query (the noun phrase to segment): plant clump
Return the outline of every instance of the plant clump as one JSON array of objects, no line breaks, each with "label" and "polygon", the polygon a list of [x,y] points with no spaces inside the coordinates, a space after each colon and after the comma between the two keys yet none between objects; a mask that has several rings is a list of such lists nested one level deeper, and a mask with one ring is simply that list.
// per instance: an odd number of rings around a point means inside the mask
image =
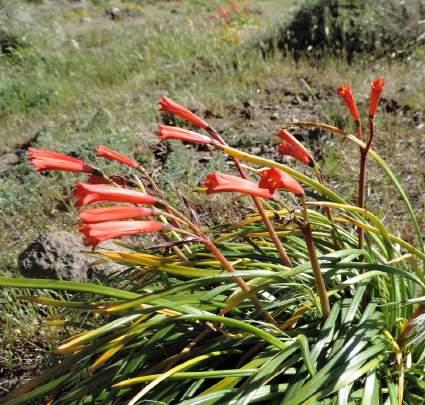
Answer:
[{"label": "plant clump", "polygon": [[269,50],[276,47],[285,54],[290,54],[296,57],[307,56],[318,58],[328,55],[338,55],[345,58],[350,62],[359,54],[372,57],[406,57],[419,46],[423,45],[425,40],[424,25],[422,21],[425,17],[425,3],[421,0],[409,0],[401,2],[392,0],[369,1],[365,0],[306,0],[295,12],[290,21],[282,27],[267,41],[263,45]]},{"label": "plant clump", "polygon": [[[40,279],[0,277],[0,287],[23,290],[18,303],[27,302],[53,310],[46,323],[73,331],[56,349],[61,361],[5,397],[4,404],[24,404],[41,397],[50,404],[91,403],[136,405],[145,402],[190,404],[255,403],[278,403],[296,405],[311,403],[420,403],[425,396],[424,377],[425,250],[422,233],[406,192],[384,160],[372,148],[375,132],[375,118],[385,83],[383,77],[372,82],[367,124],[363,125],[352,88],[346,84],[337,89],[354,120],[355,136],[331,125],[315,122],[289,122],[277,131],[281,141],[275,152],[294,158],[289,166],[230,147],[214,127],[181,105],[165,97],[160,101],[160,110],[189,122],[201,132],[161,125],[156,133],[161,142],[183,142],[202,146],[227,157],[231,164],[226,172],[210,172],[197,187],[208,199],[217,194],[250,200],[250,212],[244,218],[209,227],[201,221],[197,208],[179,192],[185,208],[178,208],[168,201],[154,174],[149,172],[138,161],[101,144],[96,150],[96,157],[121,164],[128,172],[120,177],[76,157],[30,147],[27,159],[37,172],[62,171],[85,177],[76,183],[72,197],[78,212],[77,227],[97,261],[111,261],[126,266],[105,284]],[[328,185],[312,153],[289,132],[292,127],[323,129],[350,142],[360,158],[357,202],[351,202]],[[382,219],[367,209],[367,159],[373,159],[387,175],[401,198],[416,234],[416,244],[409,243],[390,231]],[[116,247],[105,247],[104,241],[113,240]],[[66,292],[59,296],[42,290]]]}]

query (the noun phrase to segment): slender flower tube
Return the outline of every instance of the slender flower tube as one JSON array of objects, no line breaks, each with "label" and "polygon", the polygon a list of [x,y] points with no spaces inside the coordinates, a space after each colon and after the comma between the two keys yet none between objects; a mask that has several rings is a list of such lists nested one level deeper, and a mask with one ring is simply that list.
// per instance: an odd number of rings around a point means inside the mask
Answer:
[{"label": "slender flower tube", "polygon": [[[282,142],[279,146],[279,152],[282,154],[287,154],[297,159],[306,164],[311,165],[313,162],[313,157],[310,151],[305,148],[296,138],[285,129],[280,129],[277,135],[282,138],[286,143]],[[292,150],[286,147],[282,145],[289,145],[292,149]],[[281,153],[286,150],[290,153]]]},{"label": "slender flower tube", "polygon": [[381,77],[371,82],[371,92],[369,110],[369,116],[373,118],[375,114],[379,104],[380,99],[385,83],[385,81],[383,77]]},{"label": "slender flower tube", "polygon": [[78,182],[74,191],[74,195],[77,199],[75,206],[80,207],[85,205],[108,201],[152,205],[159,201],[156,197],[133,190],[129,189],[124,189],[113,186],[100,184],[95,184],[95,185]]},{"label": "slender flower tube", "polygon": [[88,209],[81,211],[79,215],[81,222],[86,223],[95,223],[111,221],[116,221],[129,219],[141,217],[146,217],[154,215],[154,210],[148,208],[136,206],[113,206],[111,207],[107,207]]},{"label": "slender flower tube", "polygon": [[127,165],[131,167],[136,168],[139,166],[138,162],[122,154],[103,145],[99,145],[96,150],[96,155],[99,157],[103,157],[108,159],[117,161],[123,164]]},{"label": "slender flower tube", "polygon": [[347,106],[354,120],[357,121],[360,119],[358,110],[352,90],[350,86],[346,85],[341,85],[338,89],[338,94],[343,100]]},{"label": "slender flower tube", "polygon": [[86,245],[90,245],[94,248],[100,243],[106,240],[117,238],[123,236],[148,233],[154,233],[165,229],[166,225],[157,221],[110,221],[106,222],[89,224],[82,224],[80,227],[80,231],[84,236],[84,242]]},{"label": "slender flower tube", "polygon": [[40,172],[53,170],[77,172],[92,173],[96,170],[93,167],[87,164],[83,161],[60,153],[44,150],[29,147],[28,150],[28,159],[30,160],[36,171]]},{"label": "slender flower tube", "polygon": [[203,120],[195,114],[190,111],[186,108],[174,102],[168,98],[164,96],[160,102],[160,110],[166,112],[179,116],[185,120],[190,122],[197,127],[207,130],[210,126]]},{"label": "slender flower tube", "polygon": [[191,131],[176,127],[163,125],[160,125],[157,134],[161,140],[179,140],[193,143],[204,144],[211,144],[211,140],[208,136],[196,133]]},{"label": "slender flower tube", "polygon": [[290,156],[305,164],[310,165],[312,165],[313,160],[306,155],[297,150],[291,145],[290,144],[285,142],[286,141],[282,141],[279,145],[278,147],[278,151],[280,155],[287,156],[285,155]]},{"label": "slender flower tube", "polygon": [[269,189],[270,192],[273,193],[278,189],[284,190],[295,194],[296,195],[304,195],[304,191],[300,184],[292,177],[288,174],[279,169],[274,167],[272,168],[266,169],[259,172],[261,179],[259,183],[259,187]]},{"label": "slender flower tube", "polygon": [[221,173],[210,173],[206,178],[203,183],[207,188],[207,194],[217,193],[224,192],[237,192],[253,196],[265,198],[272,198],[274,193],[268,190],[269,189],[259,187],[258,185],[251,181],[243,179],[239,177],[225,174]]}]

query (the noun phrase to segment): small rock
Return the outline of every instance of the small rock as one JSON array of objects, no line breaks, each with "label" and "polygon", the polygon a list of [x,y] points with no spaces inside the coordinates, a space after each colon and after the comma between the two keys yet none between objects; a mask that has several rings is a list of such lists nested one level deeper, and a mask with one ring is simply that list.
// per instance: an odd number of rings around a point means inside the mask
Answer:
[{"label": "small rock", "polygon": [[29,244],[25,250],[18,256],[18,263],[22,273],[24,276],[34,278],[45,278],[69,280],[87,280],[87,269],[89,266],[89,257],[80,252],[82,246],[81,239],[77,236],[68,232],[62,231],[58,231],[41,235]]},{"label": "small rock", "polygon": [[195,101],[188,101],[185,106],[192,112],[196,114],[201,116],[205,114],[206,108],[206,107],[203,103]]},{"label": "small rock", "polygon": [[1,29],[0,30],[0,54],[3,54],[8,55],[13,54],[13,52],[21,48],[25,48],[25,44],[23,40],[17,36]]},{"label": "small rock", "polygon": [[74,39],[71,39],[70,41],[70,45],[76,50],[80,50],[80,47],[79,42]]},{"label": "small rock", "polygon": [[[101,278],[123,268],[120,264],[108,263],[97,265],[91,264],[97,260],[81,251],[88,249],[82,243],[81,237],[72,233],[64,231],[54,231],[49,233],[43,234],[30,243],[26,248],[18,257],[18,262],[21,272],[25,277],[85,281],[92,278]],[[105,243],[102,247],[106,248]]]},{"label": "small rock", "polygon": [[274,113],[270,116],[270,120],[278,120],[279,118],[279,114],[276,112]]},{"label": "small rock", "polygon": [[113,7],[108,7],[105,11],[106,15],[107,15],[113,20],[118,20],[120,16],[120,9],[117,7],[111,6]]},{"label": "small rock", "polygon": [[15,164],[19,163],[19,157],[14,153],[7,153],[1,156],[0,157],[0,176],[4,175],[5,174],[10,170],[11,166],[15,165]]}]

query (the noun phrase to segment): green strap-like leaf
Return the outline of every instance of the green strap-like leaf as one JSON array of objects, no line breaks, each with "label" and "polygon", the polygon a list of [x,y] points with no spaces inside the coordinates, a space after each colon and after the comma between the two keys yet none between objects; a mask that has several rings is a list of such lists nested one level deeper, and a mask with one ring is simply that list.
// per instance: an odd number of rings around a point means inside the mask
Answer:
[{"label": "green strap-like leaf", "polygon": [[140,296],[138,294],[128,291],[100,285],[92,283],[69,281],[42,279],[18,278],[0,277],[0,287],[19,288],[35,288],[40,289],[63,290],[91,293],[91,294],[104,296],[121,299],[134,299]]}]

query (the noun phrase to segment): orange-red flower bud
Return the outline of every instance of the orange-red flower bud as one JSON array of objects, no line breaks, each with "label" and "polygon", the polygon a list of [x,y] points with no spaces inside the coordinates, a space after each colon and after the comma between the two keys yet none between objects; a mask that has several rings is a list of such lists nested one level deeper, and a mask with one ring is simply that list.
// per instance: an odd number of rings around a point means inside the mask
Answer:
[{"label": "orange-red flower bud", "polygon": [[196,133],[191,131],[176,127],[163,125],[160,125],[157,134],[161,140],[179,140],[187,142],[202,144],[211,144],[211,140],[208,136]]},{"label": "orange-red flower bud", "polygon": [[136,206],[113,206],[111,207],[107,207],[88,209],[81,211],[79,215],[81,222],[86,223],[96,223],[110,221],[116,221],[149,216],[153,216],[153,210],[149,208]]},{"label": "orange-red flower bud", "polygon": [[108,159],[117,161],[121,163],[129,166],[135,168],[137,168],[139,165],[136,161],[122,154],[103,145],[99,145],[96,150],[96,155],[99,157],[103,157]]},{"label": "orange-red flower bud", "polygon": [[300,184],[292,177],[288,174],[279,169],[272,167],[274,168],[266,169],[259,172],[261,179],[259,183],[259,187],[269,189],[273,194],[275,190],[280,189],[293,193],[297,195],[304,195],[304,191]]},{"label": "orange-red flower bud", "polygon": [[303,163],[309,165],[311,165],[312,160],[305,155],[296,150],[289,144],[284,141],[279,144],[278,149],[279,154],[285,156],[285,155],[293,157]]},{"label": "orange-red flower bud", "polygon": [[111,221],[107,222],[88,224],[82,224],[80,227],[80,231],[84,236],[84,242],[86,245],[90,245],[94,248],[100,243],[106,240],[117,238],[123,236],[138,234],[159,232],[164,229],[165,225],[163,223],[156,221]]},{"label": "orange-red flower bud", "polygon": [[186,108],[174,102],[168,98],[164,96],[160,102],[160,109],[165,112],[167,112],[178,116],[200,128],[205,129],[209,128],[209,125],[203,120],[195,114],[190,111]]},{"label": "orange-red flower bud", "polygon": [[36,171],[40,172],[53,170],[64,171],[94,173],[94,168],[83,161],[79,159],[55,152],[29,147],[28,150],[28,159],[30,160]]},{"label": "orange-red flower bud", "polygon": [[358,110],[351,87],[347,85],[341,85],[338,89],[338,95],[343,99],[349,110],[354,120],[357,121],[359,120],[359,114]]},{"label": "orange-red flower bud", "polygon": [[239,177],[225,174],[221,173],[210,173],[206,178],[203,183],[207,188],[207,194],[217,193],[224,192],[236,192],[246,194],[253,196],[265,198],[272,198],[274,194],[267,189],[261,188],[253,182]]},{"label": "orange-red flower bud", "polygon": [[371,82],[371,92],[370,101],[369,112],[369,116],[373,117],[375,115],[385,83],[385,81],[383,77],[382,77]]},{"label": "orange-red flower bud", "polygon": [[279,146],[279,153],[283,155],[287,155],[291,156],[304,163],[308,165],[312,164],[313,160],[313,157],[310,151],[309,151],[292,135],[286,130],[283,129],[278,132],[278,134],[284,141]]},{"label": "orange-red flower bud", "polygon": [[77,199],[75,206],[79,207],[85,205],[108,201],[138,204],[145,204],[150,205],[155,204],[158,200],[156,197],[133,190],[120,188],[111,185],[95,184],[89,184],[78,182],[74,191],[74,195]]}]

